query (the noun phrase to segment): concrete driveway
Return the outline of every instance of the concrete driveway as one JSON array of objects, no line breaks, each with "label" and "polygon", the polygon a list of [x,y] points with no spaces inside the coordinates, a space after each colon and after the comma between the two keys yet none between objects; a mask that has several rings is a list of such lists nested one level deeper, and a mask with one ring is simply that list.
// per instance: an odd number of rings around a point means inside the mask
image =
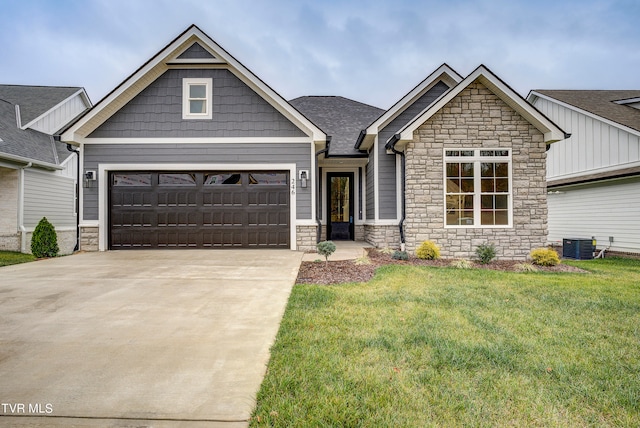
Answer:
[{"label": "concrete driveway", "polygon": [[123,251],[88,253],[0,268],[0,425],[25,426],[199,427],[204,426],[238,427],[247,425],[286,303],[299,268],[302,253],[285,250],[170,250],[166,251]]}]

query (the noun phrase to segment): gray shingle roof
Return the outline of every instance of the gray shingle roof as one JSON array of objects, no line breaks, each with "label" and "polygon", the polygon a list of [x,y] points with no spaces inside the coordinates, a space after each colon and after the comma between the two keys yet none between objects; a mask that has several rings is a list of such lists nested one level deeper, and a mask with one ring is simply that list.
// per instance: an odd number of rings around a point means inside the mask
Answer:
[{"label": "gray shingle roof", "polygon": [[18,104],[20,107],[22,125],[24,125],[30,122],[73,94],[82,89],[78,87],[61,87],[39,86],[7,85],[0,85],[0,98],[13,104]]},{"label": "gray shingle roof", "polygon": [[66,149],[66,145],[59,142],[54,142],[52,136],[30,129],[23,130],[17,126],[15,104],[20,105],[21,119],[23,125],[36,118],[75,93],[82,88],[5,85],[0,85],[0,140],[0,159],[3,154],[25,158],[37,162],[42,162],[50,164],[59,164],[72,154]]},{"label": "gray shingle roof", "polygon": [[328,156],[353,156],[361,155],[363,153],[353,148],[361,131],[365,129],[385,111],[382,109],[365,104],[339,96],[304,96],[289,101],[293,106],[327,134],[332,137]]},{"label": "gray shingle roof", "polygon": [[640,131],[640,110],[629,106],[616,104],[614,101],[640,97],[640,90],[533,90],[536,92],[597,115],[635,130]]}]

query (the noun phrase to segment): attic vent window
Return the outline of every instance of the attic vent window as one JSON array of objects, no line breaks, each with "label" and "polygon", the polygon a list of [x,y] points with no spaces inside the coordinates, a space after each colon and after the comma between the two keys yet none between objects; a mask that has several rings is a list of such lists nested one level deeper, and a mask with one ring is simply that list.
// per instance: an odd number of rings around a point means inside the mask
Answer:
[{"label": "attic vent window", "polygon": [[212,119],[212,78],[183,78],[183,119]]}]

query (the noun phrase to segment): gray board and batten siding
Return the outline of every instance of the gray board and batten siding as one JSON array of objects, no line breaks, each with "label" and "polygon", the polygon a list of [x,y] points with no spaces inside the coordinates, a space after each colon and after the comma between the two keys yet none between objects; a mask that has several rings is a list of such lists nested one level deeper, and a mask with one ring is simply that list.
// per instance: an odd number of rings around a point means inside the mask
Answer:
[{"label": "gray board and batten siding", "polygon": [[[440,81],[421,96],[387,125],[379,131],[377,151],[378,159],[378,175],[379,219],[396,219],[398,216],[397,210],[396,155],[387,155],[385,146],[387,141],[396,133],[449,89],[449,86]],[[367,180],[367,193],[374,193],[369,188],[370,180],[368,175]],[[371,218],[369,215],[369,204],[367,204],[367,218]]]},{"label": "gray board and batten siding", "polygon": [[[88,138],[144,138],[251,137],[306,137],[305,133],[227,69],[173,69],[167,71],[136,96],[89,135]],[[211,120],[185,120],[182,116],[182,102],[183,78],[213,78],[213,114]]]},{"label": "gray board and batten siding", "polygon": [[[100,163],[107,164],[134,164],[140,166],[139,171],[145,171],[145,164],[183,164],[185,171],[189,169],[189,164],[270,164],[295,163],[298,169],[311,170],[311,155],[309,144],[299,143],[274,144],[270,143],[231,143],[209,144],[200,143],[178,144],[160,143],[156,144],[120,144],[116,145],[102,144],[88,144],[84,146],[84,164],[85,170],[97,170]],[[311,219],[311,202],[312,190],[311,186],[304,188],[297,186],[296,191],[296,207],[297,219]],[[98,186],[84,188],[84,220],[98,220]]]}]

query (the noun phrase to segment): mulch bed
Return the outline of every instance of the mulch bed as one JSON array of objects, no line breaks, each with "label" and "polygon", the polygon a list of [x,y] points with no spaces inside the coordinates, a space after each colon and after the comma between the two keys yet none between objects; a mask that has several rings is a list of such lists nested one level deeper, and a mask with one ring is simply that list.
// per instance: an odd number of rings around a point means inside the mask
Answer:
[{"label": "mulch bed", "polygon": [[[390,254],[385,254],[375,249],[368,249],[368,257],[371,264],[358,264],[356,260],[334,261],[329,261],[327,267],[324,262],[302,262],[296,283],[301,284],[337,284],[351,282],[368,282],[374,275],[376,269],[380,266],[394,264],[439,267],[448,267],[453,260],[448,259],[428,260],[417,259],[413,257],[406,261],[394,260]],[[523,263],[522,261],[504,260],[497,260],[485,265],[473,261],[473,268],[506,271],[517,271],[516,266]],[[562,264],[551,267],[544,267],[536,266],[539,271],[554,272],[587,273],[583,269]]]}]

